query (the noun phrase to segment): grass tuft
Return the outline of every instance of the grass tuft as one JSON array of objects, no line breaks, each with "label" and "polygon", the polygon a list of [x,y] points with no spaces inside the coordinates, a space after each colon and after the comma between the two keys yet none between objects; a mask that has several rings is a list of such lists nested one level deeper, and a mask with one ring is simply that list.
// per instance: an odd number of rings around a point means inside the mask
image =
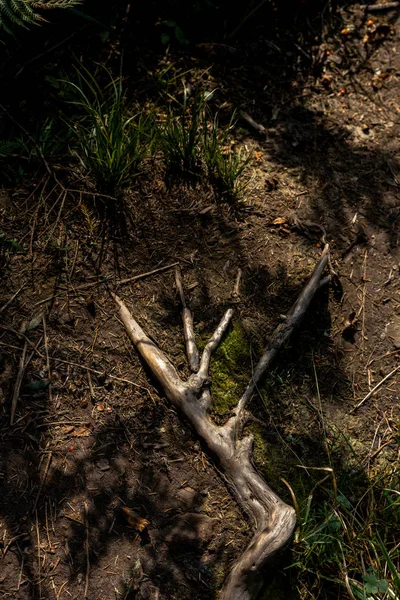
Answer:
[{"label": "grass tuft", "polygon": [[293,551],[294,561],[290,568],[296,568],[297,574],[298,590],[301,598],[315,597],[329,599],[334,592],[337,598],[350,598],[354,600],[400,600],[400,546],[398,542],[398,532],[400,528],[400,498],[396,489],[399,483],[399,472],[394,471],[381,478],[370,478],[363,472],[343,475],[338,482],[332,467],[317,469],[324,472],[309,492],[301,499],[291,490],[298,514],[298,524]]},{"label": "grass tuft", "polygon": [[110,81],[103,90],[95,76],[82,67],[77,72],[78,78],[77,82],[67,81],[74,96],[70,103],[80,110],[80,118],[69,123],[78,140],[77,155],[85,171],[92,178],[100,192],[114,196],[120,196],[125,188],[141,173],[144,160],[150,152],[154,138],[154,130],[151,117],[140,113],[130,115],[125,105],[121,81],[110,76]]},{"label": "grass tuft", "polygon": [[228,201],[235,201],[241,198],[249,182],[245,175],[246,170],[250,162],[250,156],[243,153],[230,150],[228,142],[229,133],[234,125],[234,116],[227,126],[221,127],[217,115],[213,116],[208,104],[208,100],[213,95],[198,89],[190,99],[185,87],[183,102],[177,117],[171,113],[161,132],[161,144],[168,170],[190,178],[208,177],[214,184],[222,199]]}]

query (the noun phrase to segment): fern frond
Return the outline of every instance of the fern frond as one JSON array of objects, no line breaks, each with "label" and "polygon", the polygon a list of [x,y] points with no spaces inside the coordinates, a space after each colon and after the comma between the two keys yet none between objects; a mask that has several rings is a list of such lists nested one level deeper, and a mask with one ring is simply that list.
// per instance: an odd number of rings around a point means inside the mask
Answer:
[{"label": "fern frond", "polygon": [[0,0],[0,28],[8,33],[13,34],[13,30],[15,26],[22,27],[38,24],[38,21],[44,21],[44,19],[37,10],[54,9],[59,8],[66,9],[81,3],[83,0],[42,0],[41,2],[33,0]]},{"label": "fern frond", "polygon": [[32,0],[31,3],[35,8],[40,9],[50,9],[61,8],[65,9],[82,3],[82,0],[44,0],[40,2],[38,1]]},{"label": "fern frond", "polygon": [[15,26],[26,27],[26,25],[31,25],[35,23],[39,16],[31,9],[29,0],[0,0],[0,27],[12,34],[13,25]]}]

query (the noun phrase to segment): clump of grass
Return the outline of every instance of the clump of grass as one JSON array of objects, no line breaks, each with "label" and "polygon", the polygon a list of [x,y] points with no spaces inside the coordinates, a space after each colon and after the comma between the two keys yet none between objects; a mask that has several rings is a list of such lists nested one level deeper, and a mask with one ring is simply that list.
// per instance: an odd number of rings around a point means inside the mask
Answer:
[{"label": "clump of grass", "polygon": [[249,182],[245,175],[246,169],[250,162],[250,156],[240,151],[236,152],[229,149],[228,136],[234,125],[234,116],[227,126],[220,126],[217,115],[213,116],[207,102],[213,93],[207,93],[202,90],[194,92],[193,98],[189,98],[186,87],[183,101],[178,117],[171,114],[161,132],[161,143],[168,169],[173,172],[189,177],[207,176],[215,185],[222,198],[229,201],[240,199]]},{"label": "clump of grass", "polygon": [[394,472],[374,480],[363,473],[362,480],[354,474],[337,482],[333,469],[327,466],[323,477],[317,482],[303,500],[294,498],[298,514],[298,527],[295,538],[294,551],[295,560],[291,567],[297,569],[296,579],[301,598],[311,597],[330,598],[333,590],[336,598],[350,598],[354,600],[400,600],[400,546],[397,533],[400,526],[400,498],[396,489],[400,481],[399,472]]},{"label": "clump of grass", "polygon": [[222,198],[230,202],[239,200],[243,197],[244,193],[250,182],[250,180],[245,173],[251,159],[250,155],[240,150],[237,151],[231,150],[223,152],[220,146],[214,159],[214,163],[209,167],[217,187],[221,194]]},{"label": "clump of grass", "polygon": [[200,93],[196,93],[190,102],[187,89],[185,88],[183,102],[178,116],[170,114],[168,119],[161,131],[161,145],[165,158],[168,169],[172,172],[191,177],[199,175],[202,169],[203,147],[202,148],[205,102],[204,97]]},{"label": "clump of grass", "polygon": [[99,191],[114,196],[120,196],[124,188],[131,183],[141,172],[144,159],[150,152],[154,137],[151,117],[139,112],[130,116],[125,105],[121,80],[111,78],[109,83],[103,90],[95,77],[82,67],[78,72],[78,82],[67,81],[75,96],[70,102],[80,110],[81,116],[74,122],[70,121],[70,126],[74,131],[78,141],[77,152],[81,164],[94,181]]}]

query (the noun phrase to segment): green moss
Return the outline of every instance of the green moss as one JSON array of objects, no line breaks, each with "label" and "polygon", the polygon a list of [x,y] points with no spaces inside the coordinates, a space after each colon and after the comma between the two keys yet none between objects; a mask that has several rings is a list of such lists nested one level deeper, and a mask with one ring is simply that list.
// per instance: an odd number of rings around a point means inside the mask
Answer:
[{"label": "green moss", "polygon": [[261,425],[257,424],[253,424],[251,428],[251,432],[253,436],[254,440],[253,447],[253,457],[256,464],[260,471],[264,471],[268,464],[270,458],[268,454],[267,448],[267,444],[264,438]]},{"label": "green moss", "polygon": [[250,348],[243,331],[239,324],[235,323],[231,328],[223,341],[215,353],[211,362],[210,370],[212,379],[212,385],[214,404],[214,412],[222,416],[227,414],[236,405],[250,378],[251,374],[251,361]]}]

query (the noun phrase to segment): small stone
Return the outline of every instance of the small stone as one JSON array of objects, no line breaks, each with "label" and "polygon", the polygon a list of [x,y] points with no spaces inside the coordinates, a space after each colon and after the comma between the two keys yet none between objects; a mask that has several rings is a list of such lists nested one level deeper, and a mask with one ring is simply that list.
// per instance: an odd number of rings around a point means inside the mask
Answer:
[{"label": "small stone", "polygon": [[197,493],[193,488],[189,487],[184,487],[178,491],[176,495],[177,499],[181,505],[183,509],[189,509],[193,504],[197,495]]},{"label": "small stone", "polygon": [[96,463],[98,468],[102,471],[106,471],[110,469],[110,465],[108,460],[104,458],[102,458]]}]

